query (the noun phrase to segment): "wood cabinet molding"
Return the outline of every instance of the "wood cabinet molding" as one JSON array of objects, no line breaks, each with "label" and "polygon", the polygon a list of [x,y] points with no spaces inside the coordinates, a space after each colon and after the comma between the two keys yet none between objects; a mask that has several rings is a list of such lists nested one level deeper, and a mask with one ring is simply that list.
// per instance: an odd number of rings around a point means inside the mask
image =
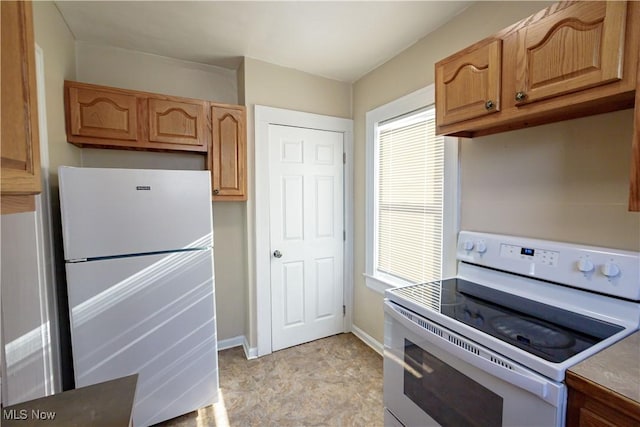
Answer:
[{"label": "wood cabinet molding", "polygon": [[33,212],[36,208],[34,195],[2,195],[0,198],[0,215],[11,214],[29,212]]},{"label": "wood cabinet molding", "polygon": [[33,30],[32,3],[27,1],[1,1],[0,5],[1,47],[1,69],[2,83],[1,87],[0,174],[0,192],[2,196],[2,212],[31,211],[35,209],[30,196],[41,192],[41,181],[37,103],[37,90],[35,74],[35,48]]},{"label": "wood cabinet molding", "polygon": [[207,152],[209,144],[208,119],[208,101],[157,94],[69,81],[65,81],[65,100],[67,135],[68,142],[84,147],[128,149],[134,150]]}]

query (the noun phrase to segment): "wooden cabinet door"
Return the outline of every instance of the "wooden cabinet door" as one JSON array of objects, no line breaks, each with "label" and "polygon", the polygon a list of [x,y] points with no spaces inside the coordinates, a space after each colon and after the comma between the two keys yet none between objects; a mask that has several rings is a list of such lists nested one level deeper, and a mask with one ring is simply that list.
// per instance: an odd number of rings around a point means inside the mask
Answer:
[{"label": "wooden cabinet door", "polygon": [[69,130],[72,136],[101,138],[105,139],[131,141],[137,140],[137,119],[136,96],[106,90],[71,86],[67,84]]},{"label": "wooden cabinet door", "polygon": [[473,46],[436,64],[436,110],[438,126],[445,125],[483,116],[500,111],[501,63],[502,41],[497,38],[487,43]]},{"label": "wooden cabinet door", "polygon": [[212,151],[210,157],[212,176],[213,201],[232,200],[246,200],[246,110],[244,106],[212,105],[211,111],[212,131]]},{"label": "wooden cabinet door", "polygon": [[516,33],[517,45],[515,78],[516,82],[516,93],[504,94],[515,100],[516,106],[605,84],[622,78],[627,7],[627,3],[623,1],[608,1],[606,2],[578,2],[551,16],[523,28]]},{"label": "wooden cabinet door", "polygon": [[15,1],[0,1],[1,46],[1,108],[0,187],[4,205],[5,196],[37,194],[41,191],[38,122],[37,109],[37,89],[35,75],[35,52],[33,32],[32,7],[31,2]]},{"label": "wooden cabinet door", "polygon": [[206,127],[206,102],[183,102],[172,100],[149,98],[148,103],[149,125],[149,141],[152,142],[185,145],[202,146],[205,151],[207,138],[204,136]]}]

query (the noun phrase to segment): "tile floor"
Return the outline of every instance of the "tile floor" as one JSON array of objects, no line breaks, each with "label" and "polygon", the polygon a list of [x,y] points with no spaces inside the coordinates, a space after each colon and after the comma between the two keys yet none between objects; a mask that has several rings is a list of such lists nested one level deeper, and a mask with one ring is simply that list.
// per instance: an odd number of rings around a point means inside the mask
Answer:
[{"label": "tile floor", "polygon": [[191,427],[214,426],[218,427],[273,426],[329,426],[344,427],[359,426],[374,427],[383,425],[382,378],[382,357],[352,334],[342,334],[283,350],[258,359],[247,360],[241,347],[220,351],[219,364],[221,399],[217,404],[160,424],[163,427]]}]

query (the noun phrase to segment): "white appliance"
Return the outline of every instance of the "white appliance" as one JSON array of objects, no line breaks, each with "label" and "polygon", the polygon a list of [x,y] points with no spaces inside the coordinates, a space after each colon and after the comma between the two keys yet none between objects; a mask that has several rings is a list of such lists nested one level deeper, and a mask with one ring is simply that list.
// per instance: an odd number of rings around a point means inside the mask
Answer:
[{"label": "white appliance", "polygon": [[146,426],[178,416],[216,402],[218,397],[217,347],[214,290],[212,213],[210,180],[208,171],[174,171],[59,167],[60,194],[75,385],[81,387],[132,374],[139,373],[133,413],[134,426]]},{"label": "white appliance", "polygon": [[384,384],[385,426],[563,426],[565,422],[567,391],[564,379],[567,369],[637,330],[640,324],[640,253],[510,236],[462,231],[459,235],[457,250],[458,274],[455,278],[387,290],[385,297]]}]

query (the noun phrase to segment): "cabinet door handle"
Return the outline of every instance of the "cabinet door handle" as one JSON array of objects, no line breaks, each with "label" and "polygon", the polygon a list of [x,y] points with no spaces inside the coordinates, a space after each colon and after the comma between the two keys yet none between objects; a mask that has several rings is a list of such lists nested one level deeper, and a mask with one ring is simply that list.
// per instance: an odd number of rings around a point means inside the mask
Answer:
[{"label": "cabinet door handle", "polygon": [[524,92],[520,91],[518,92],[517,92],[515,96],[515,100],[519,102],[525,100],[526,96],[526,94]]},{"label": "cabinet door handle", "polygon": [[486,100],[485,106],[486,110],[492,110],[495,106],[494,102],[492,100],[488,100],[487,102]]},{"label": "cabinet door handle", "polygon": [[218,190],[217,188],[213,190],[213,195],[218,195],[219,193],[219,188]]}]

